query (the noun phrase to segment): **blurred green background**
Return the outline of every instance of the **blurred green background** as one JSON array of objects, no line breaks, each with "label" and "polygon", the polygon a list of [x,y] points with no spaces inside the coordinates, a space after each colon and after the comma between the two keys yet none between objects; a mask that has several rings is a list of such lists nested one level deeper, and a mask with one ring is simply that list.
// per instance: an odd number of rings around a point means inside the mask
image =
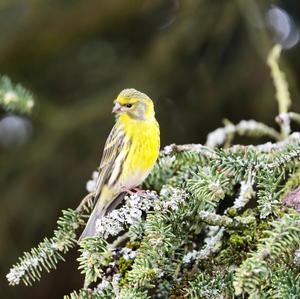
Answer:
[{"label": "blurred green background", "polygon": [[[300,55],[299,36],[300,2],[295,0],[276,1],[258,0],[215,1],[203,0],[125,1],[67,0],[35,1],[1,0],[0,5],[0,73],[8,75],[14,82],[20,82],[34,93],[36,101],[34,112],[30,118],[1,112],[0,127],[0,178],[1,198],[0,221],[0,269],[1,273],[0,298],[59,298],[82,286],[83,279],[77,270],[76,249],[67,255],[67,262],[60,264],[58,270],[44,275],[41,281],[30,288],[22,286],[9,287],[5,279],[5,274],[22,253],[38,243],[45,236],[50,236],[62,209],[75,208],[86,193],[85,185],[93,170],[98,166],[103,145],[114,121],[111,111],[113,100],[122,88],[133,87],[146,93],[155,101],[157,116],[161,126],[161,138],[162,146],[172,143],[205,143],[207,133],[221,125],[222,118],[228,118],[234,122],[251,117],[275,126],[274,120],[277,110],[271,77],[265,62],[267,53],[276,41],[281,43],[284,49],[281,64],[287,75],[293,100],[293,110],[300,112],[299,90],[300,82]],[[8,117],[15,117],[17,125],[2,130],[3,120]]]}]

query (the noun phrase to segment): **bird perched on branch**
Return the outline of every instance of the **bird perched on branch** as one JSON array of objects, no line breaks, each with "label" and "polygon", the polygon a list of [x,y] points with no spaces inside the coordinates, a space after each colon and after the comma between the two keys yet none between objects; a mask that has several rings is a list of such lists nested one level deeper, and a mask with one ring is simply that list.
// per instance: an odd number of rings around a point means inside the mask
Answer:
[{"label": "bird perched on branch", "polygon": [[158,157],[160,144],[160,136],[159,125],[155,118],[154,106],[152,100],[145,94],[133,89],[124,89],[118,96],[114,102],[114,106],[112,112],[117,115],[116,122],[109,135],[106,141],[99,169],[99,176],[97,181],[95,194],[96,204],[79,241],[88,236],[94,236],[96,232],[96,221],[117,206],[123,198],[125,193],[141,184],[149,174],[155,163]]}]

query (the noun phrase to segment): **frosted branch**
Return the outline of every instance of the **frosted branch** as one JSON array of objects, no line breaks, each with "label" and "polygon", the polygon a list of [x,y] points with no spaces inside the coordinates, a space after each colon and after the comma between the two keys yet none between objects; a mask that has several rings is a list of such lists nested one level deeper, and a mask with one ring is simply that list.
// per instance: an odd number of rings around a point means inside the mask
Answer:
[{"label": "frosted branch", "polygon": [[276,44],[271,50],[268,56],[267,61],[268,66],[270,67],[271,73],[276,91],[276,97],[278,104],[279,109],[279,113],[287,113],[291,104],[291,100],[287,81],[284,72],[281,71],[279,65],[279,60],[282,48],[280,44]]},{"label": "frosted branch", "polygon": [[242,136],[258,137],[267,136],[277,140],[281,138],[280,134],[272,128],[262,123],[258,122],[254,120],[244,120],[235,125],[230,123],[224,127],[216,129],[216,130],[208,134],[207,138],[206,145],[211,148],[217,147],[224,144],[228,140],[233,138],[235,134]]}]

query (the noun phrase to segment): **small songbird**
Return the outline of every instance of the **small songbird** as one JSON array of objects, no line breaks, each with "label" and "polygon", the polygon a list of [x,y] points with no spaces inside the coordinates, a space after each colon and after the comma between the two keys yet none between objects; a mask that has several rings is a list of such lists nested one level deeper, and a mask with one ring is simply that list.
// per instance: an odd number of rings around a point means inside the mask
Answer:
[{"label": "small songbird", "polygon": [[145,94],[133,89],[124,89],[118,96],[114,102],[114,106],[112,112],[116,114],[116,122],[109,135],[105,145],[99,169],[99,175],[96,186],[95,196],[96,204],[79,241],[88,236],[94,236],[96,231],[96,221],[117,206],[123,198],[124,192],[136,187],[142,183],[149,174],[155,163],[159,155],[160,139],[160,132],[158,123],[155,118],[154,106],[152,100]]}]

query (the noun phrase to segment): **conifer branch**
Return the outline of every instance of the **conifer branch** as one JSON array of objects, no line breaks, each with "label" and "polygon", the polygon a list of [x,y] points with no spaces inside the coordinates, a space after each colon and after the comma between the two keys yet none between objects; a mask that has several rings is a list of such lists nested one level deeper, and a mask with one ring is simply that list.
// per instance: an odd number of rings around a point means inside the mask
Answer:
[{"label": "conifer branch", "polygon": [[293,269],[290,269],[284,266],[282,266],[276,269],[276,268],[272,271],[271,282],[272,287],[268,292],[271,298],[279,299],[284,298],[295,298],[299,297],[300,291],[300,276],[299,272]]},{"label": "conifer branch", "polygon": [[199,217],[204,223],[215,226],[222,226],[226,227],[231,225],[233,222],[234,221],[230,218],[224,215],[220,215],[206,211],[200,211],[199,213]]},{"label": "conifer branch", "polygon": [[272,49],[269,54],[267,59],[267,63],[271,70],[271,73],[276,91],[276,98],[278,102],[279,112],[279,114],[283,113],[287,113],[291,104],[291,99],[288,87],[288,85],[284,72],[281,71],[279,67],[279,60],[282,48],[279,44],[276,44]]},{"label": "conifer branch", "polygon": [[225,125],[225,127],[216,129],[216,130],[208,134],[206,142],[206,145],[211,148],[217,147],[227,143],[228,146],[230,141],[234,138],[235,134],[242,136],[247,136],[256,138],[266,136],[276,140],[280,140],[281,138],[280,134],[274,129],[262,123],[260,123],[254,120],[244,120],[235,125],[230,122]]},{"label": "conifer branch", "polygon": [[250,254],[248,258],[245,260],[237,271],[233,283],[236,295],[249,294],[251,298],[262,295],[270,281],[271,269],[271,264],[275,262],[279,264],[289,262],[295,251],[300,245],[300,213],[292,212],[289,214],[285,214],[282,218],[275,220],[271,223],[273,229],[264,231],[265,237],[262,238],[257,246],[257,251]]},{"label": "conifer branch", "polygon": [[93,200],[93,194],[88,194],[81,202],[76,210],[69,209],[61,212],[64,214],[57,220],[57,229],[53,231],[54,236],[50,239],[46,238],[36,247],[32,248],[30,252],[25,252],[23,257],[19,258],[19,262],[12,267],[6,277],[10,285],[17,285],[21,281],[26,285],[32,285],[33,282],[40,280],[42,271],[45,270],[49,273],[51,269],[55,269],[59,261],[64,261],[63,254],[67,253],[71,248],[75,247],[77,243],[76,236],[76,230],[85,222],[83,213],[90,210],[93,205],[92,198]]},{"label": "conifer branch", "polygon": [[6,76],[0,76],[0,104],[5,110],[15,112],[23,113],[27,114],[31,112],[34,105],[34,100],[32,94],[19,84],[13,84],[10,79]]},{"label": "conifer branch", "polygon": [[85,279],[84,288],[87,288],[91,283],[96,281],[98,277],[101,278],[103,272],[101,268],[102,264],[105,262],[105,258],[110,256],[107,250],[107,242],[103,238],[99,237],[89,237],[82,240],[80,244],[80,250],[81,254],[78,259],[79,263],[78,269],[81,270],[81,273],[85,274]]},{"label": "conifer branch", "polygon": [[[299,114],[288,111],[290,100],[287,83],[277,64],[280,50],[277,45],[270,54],[269,62],[276,90],[279,112],[277,119],[281,128],[281,133],[266,125],[252,120],[242,121],[235,125],[226,120],[224,127],[209,134],[206,147],[200,144],[172,145],[165,147],[161,152],[158,162],[144,184],[149,190],[143,198],[137,194],[126,196],[121,205],[96,222],[96,236],[87,238],[77,245],[76,230],[84,224],[94,204],[94,192],[99,172],[94,172],[86,187],[89,193],[83,200],[77,209],[64,211],[52,238],[46,239],[22,257],[7,275],[8,282],[14,286],[21,281],[28,285],[40,279],[43,270],[51,271],[70,248],[79,245],[79,268],[84,278],[84,287],[67,295],[65,299],[86,298],[178,298],[183,296],[187,298],[215,298],[241,296],[252,298],[264,298],[265,294],[271,298],[296,298],[300,288],[299,270],[300,232],[300,215],[297,211],[299,206],[300,132],[291,133],[290,121],[300,122]],[[276,141],[257,145],[230,145],[236,135],[255,137],[266,136]]]},{"label": "conifer branch", "polygon": [[218,274],[215,276],[213,276],[208,273],[203,273],[201,272],[193,278],[188,282],[188,286],[184,288],[184,298],[194,299],[199,298],[215,299],[216,298],[233,298],[233,293],[230,287],[231,277],[230,273],[226,275]]},{"label": "conifer branch", "polygon": [[63,255],[77,244],[75,232],[83,222],[78,212],[70,209],[63,212],[63,215],[57,220],[58,228],[54,231],[54,235],[51,239],[45,238],[36,248],[32,248],[30,252],[25,252],[23,256],[19,260],[19,262],[12,267],[6,277],[8,280],[10,285],[17,285],[21,281],[26,285],[30,285],[41,278],[41,274],[42,270],[46,270],[48,273],[51,269],[55,269],[57,264],[60,260],[64,260]]}]

